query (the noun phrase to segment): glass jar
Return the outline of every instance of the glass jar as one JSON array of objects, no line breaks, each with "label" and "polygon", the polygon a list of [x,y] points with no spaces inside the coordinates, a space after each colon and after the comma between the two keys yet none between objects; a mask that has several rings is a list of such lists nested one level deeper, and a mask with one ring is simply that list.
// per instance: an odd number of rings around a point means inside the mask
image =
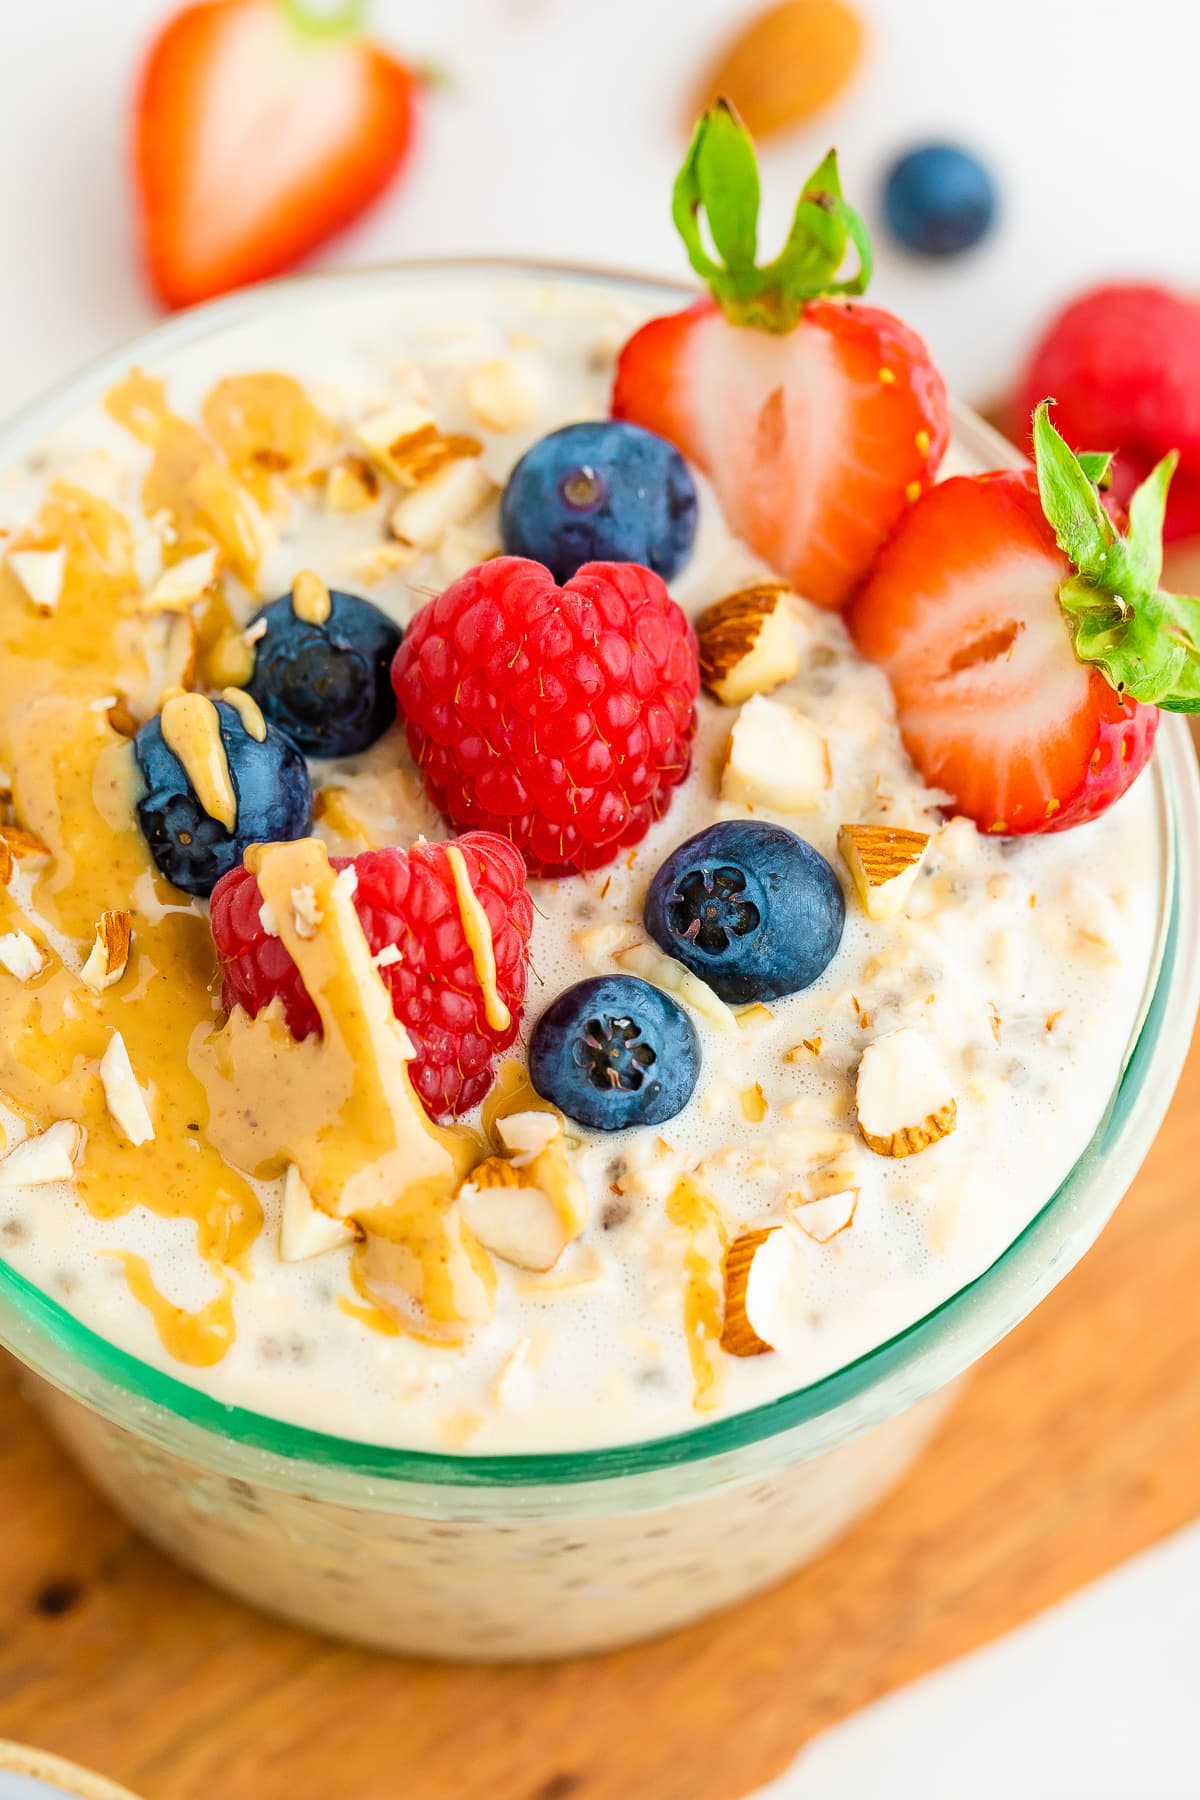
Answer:
[{"label": "glass jar", "polygon": [[[1165,718],[1153,767],[1164,844],[1160,938],[1138,1025],[1090,1145],[1029,1225],[985,1273],[891,1340],[808,1388],[668,1438],[585,1452],[529,1455],[446,1455],[389,1449],[304,1429],[220,1403],[104,1341],[16,1272],[0,1263],[0,1341],[34,1373],[39,1401],[61,1437],[113,1503],[166,1552],[245,1600],[309,1627],[392,1651],[452,1658],[537,1659],[605,1649],[677,1627],[780,1578],[819,1550],[886,1491],[925,1442],[961,1375],[1036,1305],[1088,1249],[1132,1180],[1160,1124],[1186,1055],[1200,987],[1196,939],[1200,790],[1186,725]],[[149,363],[268,311],[452,273],[445,263],[312,278],[242,294],[173,320],[32,408],[0,437],[0,462],[22,454],[135,360]],[[587,283],[652,310],[678,306],[683,289],[624,276],[480,262],[480,275]],[[958,455],[984,468],[1015,460],[1013,450],[970,413],[954,416]]]}]

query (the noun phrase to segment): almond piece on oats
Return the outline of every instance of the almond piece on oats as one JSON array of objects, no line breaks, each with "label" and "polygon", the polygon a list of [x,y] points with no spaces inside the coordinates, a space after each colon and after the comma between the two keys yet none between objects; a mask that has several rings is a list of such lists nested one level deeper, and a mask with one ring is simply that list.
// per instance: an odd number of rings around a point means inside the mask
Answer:
[{"label": "almond piece on oats", "polygon": [[501,1115],[496,1122],[497,1134],[514,1168],[528,1167],[542,1152],[546,1150],[563,1129],[562,1119],[555,1112],[538,1110]]},{"label": "almond piece on oats", "polygon": [[122,1033],[114,1031],[99,1065],[99,1072],[109,1113],[114,1123],[131,1144],[139,1146],[154,1139],[154,1129],[144,1095],[135,1078]]},{"label": "almond piece on oats", "polygon": [[721,798],[749,806],[762,806],[785,814],[813,809],[833,782],[827,743],[811,721],[793,707],[757,695],[744,704],[731,732],[721,782]]},{"label": "almond piece on oats", "polygon": [[93,992],[100,993],[114,985],[124,974],[128,963],[132,937],[131,916],[128,911],[116,910],[103,913],[96,927],[95,940],[88,957],[81,970],[81,979]]},{"label": "almond piece on oats", "polygon": [[789,1193],[785,1198],[785,1205],[795,1226],[814,1242],[824,1245],[851,1227],[858,1207],[860,1192],[858,1187],[849,1186],[817,1195],[800,1192]]},{"label": "almond piece on oats", "polygon": [[42,972],[46,960],[43,952],[25,932],[18,929],[0,936],[0,965],[19,981],[25,983],[33,979]]},{"label": "almond piece on oats", "polygon": [[49,861],[50,851],[47,845],[34,834],[14,825],[0,823],[0,863],[10,870],[4,881],[4,886],[11,877],[11,864],[36,867]]},{"label": "almond piece on oats", "polygon": [[720,1341],[722,1349],[733,1356],[744,1357],[773,1352],[779,1337],[786,1294],[794,1264],[795,1246],[786,1228],[776,1225],[742,1233],[728,1245],[724,1259],[724,1319]]},{"label": "almond piece on oats", "polygon": [[760,584],[736,592],[708,607],[696,622],[701,677],[705,686],[722,704],[738,706],[756,694],[767,694],[799,672],[800,658],[790,614],[790,590],[778,584]]},{"label": "almond piece on oats", "polygon": [[389,528],[399,543],[423,550],[435,550],[449,529],[462,525],[476,514],[496,491],[475,458],[452,461],[420,486],[397,502],[389,517]]},{"label": "almond piece on oats", "polygon": [[211,594],[220,573],[219,552],[213,547],[183,558],[166,569],[141,601],[141,612],[147,616],[187,612]]},{"label": "almond piece on oats", "polygon": [[7,565],[30,601],[39,612],[50,616],[55,610],[61,597],[66,575],[66,548],[60,545],[51,548],[16,550],[9,551]]},{"label": "almond piece on oats", "polygon": [[52,1125],[42,1133],[22,1140],[0,1160],[0,1187],[11,1188],[42,1185],[71,1179],[85,1137],[78,1123],[63,1121]]},{"label": "almond piece on oats", "polygon": [[443,434],[431,411],[417,402],[407,401],[374,415],[356,428],[357,439],[374,463],[397,484],[409,488],[421,487],[459,461],[476,458],[482,447],[477,439],[465,434]]},{"label": "almond piece on oats", "polygon": [[292,1263],[309,1259],[356,1242],[357,1234],[354,1227],[316,1207],[297,1167],[289,1163],[286,1173],[281,1213],[278,1251],[281,1261]]},{"label": "almond piece on oats", "polygon": [[[587,1191],[566,1150],[562,1121],[555,1114],[507,1115],[496,1124],[504,1142],[519,1145],[515,1156],[489,1156],[472,1171],[458,1194],[464,1221],[487,1250],[520,1268],[543,1273],[554,1267],[565,1248],[584,1230],[589,1210]],[[554,1128],[547,1138],[540,1118],[548,1118]],[[538,1134],[545,1138],[540,1148],[533,1148]],[[514,1118],[524,1121],[514,1127]]]},{"label": "almond piece on oats", "polygon": [[352,514],[367,510],[376,503],[380,490],[379,478],[370,463],[360,456],[348,454],[337,460],[329,470],[326,479],[324,498],[327,509],[338,514]]},{"label": "almond piece on oats", "polygon": [[537,398],[527,377],[519,364],[511,358],[503,357],[484,362],[472,369],[466,380],[466,399],[473,418],[483,429],[498,433],[508,433],[529,424],[537,411]]},{"label": "almond piece on oats", "polygon": [[957,1101],[949,1080],[924,1036],[914,1028],[903,1027],[875,1039],[864,1052],[859,1065],[856,1089],[858,1127],[865,1143],[877,1154],[901,1158],[924,1151],[957,1128]]},{"label": "almond piece on oats", "polygon": [[917,878],[931,838],[926,833],[874,824],[844,824],[839,830],[838,845],[868,917],[876,921],[892,919],[900,913]]},{"label": "almond piece on oats", "polygon": [[732,1011],[711,987],[679,961],[667,955],[652,944],[640,942],[613,953],[612,960],[662,991],[679,998],[724,1033],[737,1033],[737,1020]]}]

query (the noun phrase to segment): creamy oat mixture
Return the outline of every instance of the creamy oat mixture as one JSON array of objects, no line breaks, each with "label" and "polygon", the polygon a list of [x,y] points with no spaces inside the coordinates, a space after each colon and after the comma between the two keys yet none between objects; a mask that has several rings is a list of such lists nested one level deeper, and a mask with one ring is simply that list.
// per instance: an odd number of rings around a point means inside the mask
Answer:
[{"label": "creamy oat mixture", "polygon": [[[590,1193],[590,1219],[547,1274],[497,1260],[496,1316],[458,1348],[421,1342],[362,1299],[346,1247],[293,1263],[278,1255],[283,1182],[254,1182],[225,1167],[179,1095],[213,1017],[203,913],[137,863],[105,657],[128,653],[109,617],[115,600],[153,593],[172,548],[171,485],[146,487],[151,462],[212,454],[226,568],[218,598],[192,614],[163,610],[135,715],[144,718],[196,649],[210,686],[237,679],[237,627],[307,567],[406,622],[433,591],[498,549],[497,492],[521,452],[555,425],[605,414],[615,349],[663,296],[467,274],[284,302],[271,318],[230,328],[143,371],[165,389],[131,381],[63,426],[0,483],[0,525],[7,531],[3,745],[19,823],[99,864],[62,901],[38,860],[16,858],[4,933],[29,923],[54,969],[49,987],[0,967],[6,1038],[0,1089],[22,1102],[24,1028],[34,1015],[61,1046],[37,1071],[81,1096],[74,1118],[105,1103],[80,1038],[90,1000],[74,991],[100,909],[123,909],[172,935],[171,969],[144,968],[124,1005],[173,1017],[160,1058],[132,1021],[124,1037],[156,1134],[140,1151],[92,1127],[74,1182],[0,1186],[0,1246],[6,1259],[105,1338],[226,1401],[345,1436],[418,1447],[487,1451],[575,1447],[660,1435],[808,1384],[898,1332],[984,1270],[1052,1195],[1095,1131],[1136,1028],[1159,934],[1159,792],[1151,774],[1098,823],[1055,837],[1003,842],[943,816],[900,747],[886,678],[856,655],[838,617],[789,601],[801,672],[770,697],[798,708],[827,745],[832,784],[804,812],[772,814],[828,857],[848,893],[842,948],[813,988],[764,1007],[692,1010],[705,1053],[701,1081],[687,1109],[660,1129],[603,1135],[567,1123],[567,1148]],[[718,797],[735,708],[702,695],[692,775],[637,852],[592,876],[532,886],[537,908],[525,1033],[560,989],[596,972],[647,972],[641,902],[656,868],[685,836],[749,808]],[[430,406],[443,433],[473,434],[484,445],[454,505],[417,517],[415,548],[388,534],[397,491],[362,468],[355,429],[383,408],[411,400]],[[424,798],[398,728],[357,760],[314,765],[319,834],[336,853],[447,834]],[[854,1086],[865,1047],[903,1026],[922,1034],[954,1096],[956,1129],[917,1156],[877,1155],[858,1131]],[[764,1225],[784,1226],[789,1251],[772,1305],[772,1354],[727,1356],[705,1329],[720,1295],[722,1243]],[[51,681],[20,673],[22,609],[34,604],[11,559],[65,545],[80,581],[76,656],[62,656]],[[892,920],[869,920],[837,846],[845,822],[905,827],[931,836],[906,907]],[[728,532],[704,489],[696,551],[671,592],[691,614],[769,574]],[[252,449],[285,408],[292,466],[275,469]],[[72,837],[73,807],[98,804],[109,847]],[[492,1098],[518,1091],[524,1059],[512,1056]],[[232,389],[217,384],[266,371],[293,379]],[[219,437],[221,455],[181,431],[180,419]],[[29,722],[31,690],[59,695]],[[5,1108],[11,1146],[27,1126]],[[83,630],[89,605],[110,636]],[[189,971],[187,1004],[169,989]]]}]

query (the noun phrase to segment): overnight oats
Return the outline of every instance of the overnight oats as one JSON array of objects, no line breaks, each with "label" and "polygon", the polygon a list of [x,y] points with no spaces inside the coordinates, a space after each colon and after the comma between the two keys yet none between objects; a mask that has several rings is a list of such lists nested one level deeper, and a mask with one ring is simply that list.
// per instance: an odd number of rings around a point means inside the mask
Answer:
[{"label": "overnight oats", "polygon": [[[824,164],[797,213],[791,262],[710,264],[693,222],[738,128],[720,111],[700,128],[676,210],[716,297],[679,311],[669,290],[598,277],[454,267],[295,284],[168,329],[25,434],[1,487],[0,1075],[4,1341],[44,1377],[39,1398],[100,1485],[165,1548],[262,1606],[374,1644],[449,1655],[534,1656],[597,1647],[663,1629],[747,1592],[801,1561],[879,1494],[926,1436],[945,1387],[1081,1255],[1137,1167],[1178,1070],[1196,979],[1174,939],[1180,809],[1195,802],[1176,725],[1146,775],[1161,703],[1186,709],[1193,669],[1186,603],[1156,592],[1162,472],[1119,529],[1104,508],[1104,459],[1073,456],[1039,410],[1036,471],[981,473],[980,449],[951,435],[943,386],[920,340],[835,277],[856,222]],[[1166,1044],[1159,1014],[1168,964],[1182,1018]],[[1160,1055],[1153,1099],[1134,1106],[1149,1056]]]}]

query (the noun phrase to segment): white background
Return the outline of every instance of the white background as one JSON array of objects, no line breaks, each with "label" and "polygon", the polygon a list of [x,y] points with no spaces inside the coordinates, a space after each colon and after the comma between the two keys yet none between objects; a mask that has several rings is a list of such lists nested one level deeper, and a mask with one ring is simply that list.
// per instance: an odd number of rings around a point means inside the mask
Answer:
[{"label": "white background", "polygon": [[[855,88],[812,129],[780,143],[766,158],[773,219],[781,224],[801,182],[831,140],[841,144],[847,190],[873,218],[879,175],[894,152],[923,134],[952,133],[977,144],[1004,187],[1005,217],[990,244],[963,262],[928,266],[881,248],[875,294],[921,328],[963,398],[986,399],[1001,387],[1049,303],[1094,274],[1158,273],[1200,286],[1200,147],[1196,132],[1200,8],[1182,0],[856,0],[872,34],[869,56]],[[681,150],[686,96],[730,22],[747,14],[755,0],[374,0],[377,34],[412,58],[439,64],[448,82],[427,104],[421,147],[402,185],[326,259],[349,262],[441,251],[514,251],[685,272],[668,219],[669,184]],[[137,332],[154,315],[135,271],[126,165],[128,98],[141,46],[169,8],[160,0],[0,0],[0,227],[6,252],[0,359],[0,413],[7,412],[75,363]]]}]

